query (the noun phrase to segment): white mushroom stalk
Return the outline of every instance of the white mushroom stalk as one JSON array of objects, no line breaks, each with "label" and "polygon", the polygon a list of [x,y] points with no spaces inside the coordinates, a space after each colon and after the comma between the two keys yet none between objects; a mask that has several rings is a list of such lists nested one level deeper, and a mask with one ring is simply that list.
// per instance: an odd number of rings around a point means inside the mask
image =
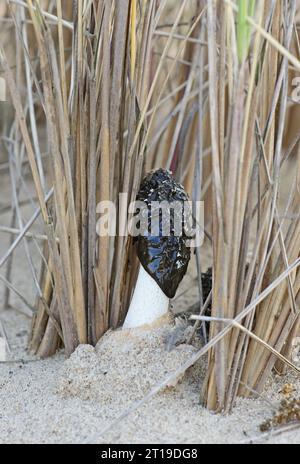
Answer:
[{"label": "white mushroom stalk", "polygon": [[154,279],[147,273],[141,264],[135,289],[127,315],[123,325],[124,330],[145,325],[151,325],[168,313],[169,303],[169,298],[164,293]]}]

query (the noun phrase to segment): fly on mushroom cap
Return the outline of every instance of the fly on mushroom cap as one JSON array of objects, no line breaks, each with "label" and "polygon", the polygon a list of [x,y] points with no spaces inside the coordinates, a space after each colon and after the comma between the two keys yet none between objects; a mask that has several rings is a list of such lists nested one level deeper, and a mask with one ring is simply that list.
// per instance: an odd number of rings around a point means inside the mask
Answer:
[{"label": "fly on mushroom cap", "polygon": [[[136,200],[145,202],[148,208],[148,228],[147,232],[138,236],[137,243],[137,254],[142,265],[147,272],[157,283],[168,298],[173,298],[180,283],[186,272],[190,257],[190,248],[187,246],[189,238],[185,235],[184,218],[184,214],[187,210],[185,203],[190,200],[182,185],[175,181],[170,172],[161,168],[148,174],[142,182]],[[151,202],[164,202],[164,206],[167,206],[168,212],[164,218],[165,209],[161,210],[159,204],[154,204]],[[164,221],[169,221],[169,235],[164,235]],[[153,234],[153,220],[157,220],[158,226]],[[177,227],[179,223],[181,226],[179,235]]]}]

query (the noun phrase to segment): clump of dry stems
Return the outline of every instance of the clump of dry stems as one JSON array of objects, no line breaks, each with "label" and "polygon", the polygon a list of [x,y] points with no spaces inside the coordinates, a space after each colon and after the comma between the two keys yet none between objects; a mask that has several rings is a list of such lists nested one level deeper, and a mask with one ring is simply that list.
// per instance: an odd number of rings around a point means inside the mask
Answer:
[{"label": "clump of dry stems", "polygon": [[[31,226],[40,213],[44,222],[44,258],[40,280],[34,273],[38,296],[37,311],[34,315],[30,349],[41,356],[51,355],[63,344],[69,355],[79,343],[95,343],[105,331],[120,324],[126,314],[136,276],[136,262],[130,237],[118,230],[115,237],[98,237],[96,233],[96,205],[102,200],[113,200],[122,215],[136,194],[143,173],[154,167],[170,168],[195,200],[205,200],[205,228],[212,241],[195,251],[198,274],[200,320],[203,306],[201,286],[201,254],[212,248],[213,289],[209,342],[187,365],[209,351],[208,370],[202,396],[207,407],[219,411],[230,410],[237,395],[247,395],[254,390],[260,391],[273,368],[283,371],[285,365],[297,370],[291,361],[293,340],[299,333],[300,260],[299,183],[299,130],[291,136],[289,126],[295,105],[292,101],[291,78],[300,71],[298,26],[299,6],[296,1],[250,0],[233,1],[227,0],[132,0],[100,1],[76,0],[72,2],[28,0],[28,3],[8,1],[8,15],[16,32],[17,64],[14,69],[6,56],[5,46],[0,48],[1,69],[10,91],[16,117],[11,127],[10,138],[22,135],[20,144],[8,144],[11,178],[15,201],[12,222],[21,230],[0,264],[5,265],[21,239],[27,240]],[[24,159],[29,163],[38,201],[38,209],[27,225],[23,221],[17,194],[23,185],[22,172]],[[43,156],[40,145],[43,125],[47,128],[47,155]],[[287,180],[283,174],[292,162],[293,167]],[[288,195],[282,195],[282,185],[288,184]],[[123,192],[128,194],[127,199],[118,195]]]}]

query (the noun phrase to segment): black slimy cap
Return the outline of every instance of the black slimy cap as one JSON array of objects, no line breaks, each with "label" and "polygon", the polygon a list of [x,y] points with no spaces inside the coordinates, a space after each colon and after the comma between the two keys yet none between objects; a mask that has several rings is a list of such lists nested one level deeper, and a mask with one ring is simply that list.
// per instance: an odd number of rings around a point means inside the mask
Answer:
[{"label": "black slimy cap", "polygon": [[[189,198],[182,185],[175,181],[170,172],[159,168],[158,170],[151,172],[144,178],[137,196],[137,200],[145,202],[148,207],[148,227],[147,232],[138,236],[137,241],[137,254],[142,265],[147,272],[157,283],[168,298],[173,298],[177,290],[178,286],[186,272],[190,258],[190,249],[187,245],[189,238],[185,233],[185,223],[184,212],[183,205]],[[163,219],[159,209],[151,207],[151,202],[168,202],[170,209],[168,218],[169,224],[169,232],[168,236],[163,235]],[[154,218],[158,220],[158,228],[155,233],[151,232],[151,224]],[[175,221],[181,222],[181,234],[177,235]],[[174,202],[182,204],[182,210],[171,209]]]}]

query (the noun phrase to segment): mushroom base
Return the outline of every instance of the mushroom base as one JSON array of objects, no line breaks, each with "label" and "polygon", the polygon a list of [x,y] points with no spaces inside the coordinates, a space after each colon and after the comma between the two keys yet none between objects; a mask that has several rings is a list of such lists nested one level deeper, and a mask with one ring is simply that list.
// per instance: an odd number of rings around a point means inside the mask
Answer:
[{"label": "mushroom base", "polygon": [[163,292],[155,281],[145,270],[142,265],[140,267],[137,282],[127,315],[122,328],[127,329],[152,324],[157,320],[168,313],[169,303],[169,299]]}]

